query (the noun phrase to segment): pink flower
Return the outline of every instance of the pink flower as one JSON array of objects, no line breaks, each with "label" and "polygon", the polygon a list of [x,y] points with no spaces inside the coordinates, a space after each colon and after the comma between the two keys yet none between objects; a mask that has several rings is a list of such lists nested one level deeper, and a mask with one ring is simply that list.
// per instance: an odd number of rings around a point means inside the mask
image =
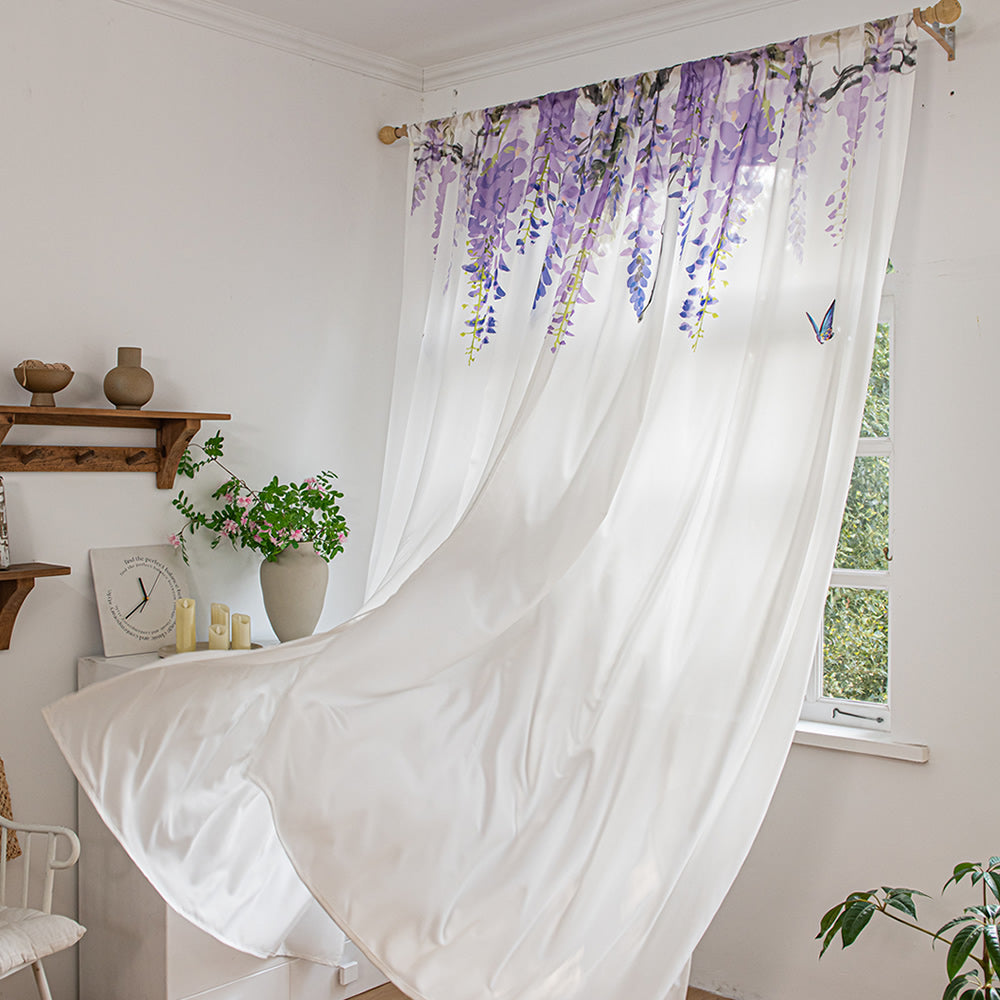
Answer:
[{"label": "pink flower", "polygon": [[304,485],[311,489],[315,490],[321,493],[325,493],[325,489],[315,477],[310,477],[304,480]]},{"label": "pink flower", "polygon": [[238,525],[232,519],[226,519],[221,526],[221,531],[227,535],[232,535],[236,533],[238,529]]},{"label": "pink flower", "polygon": [[248,521],[248,515],[245,513],[241,516],[240,523],[242,526],[246,526]]},{"label": "pink flower", "polygon": [[299,541],[303,539],[305,534],[303,529],[293,529],[289,534],[290,539],[293,541]]},{"label": "pink flower", "polygon": [[262,542],[262,538],[261,534],[258,533],[253,536],[255,541],[258,543]]},{"label": "pink flower", "polygon": [[253,501],[251,497],[238,497],[235,502],[237,506],[245,510],[253,505]]},{"label": "pink flower", "polygon": [[171,534],[168,538],[169,543],[176,549],[179,549],[181,544],[181,540],[177,534]]},{"label": "pink flower", "polygon": [[228,504],[233,502],[234,498],[233,493],[224,493],[221,499]]}]

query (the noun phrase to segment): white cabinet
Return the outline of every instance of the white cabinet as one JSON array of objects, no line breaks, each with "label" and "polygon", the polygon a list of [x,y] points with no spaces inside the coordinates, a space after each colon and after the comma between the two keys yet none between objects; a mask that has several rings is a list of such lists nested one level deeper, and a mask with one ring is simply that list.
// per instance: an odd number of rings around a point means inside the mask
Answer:
[{"label": "white cabinet", "polygon": [[[357,962],[357,979],[347,986],[340,984],[340,970],[300,960],[256,958],[224,945],[176,913],[152,887],[102,821],[85,795],[79,794],[79,830],[82,846],[79,876],[79,920],[88,930],[79,944],[80,1000],[215,1000],[343,1000],[385,982],[385,977],[348,942],[343,962]],[[78,660],[78,687],[83,687],[156,661],[155,653],[111,658],[89,656]]]}]

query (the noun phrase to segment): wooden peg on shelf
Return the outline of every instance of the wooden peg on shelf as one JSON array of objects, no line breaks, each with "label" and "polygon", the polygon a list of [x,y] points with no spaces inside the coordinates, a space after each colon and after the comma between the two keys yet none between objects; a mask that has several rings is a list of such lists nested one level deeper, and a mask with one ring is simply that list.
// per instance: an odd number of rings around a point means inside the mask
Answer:
[{"label": "wooden peg on shelf", "polygon": [[960,18],[962,11],[960,0],[940,0],[936,4],[922,9],[918,7],[913,9],[914,23],[929,34],[948,54],[949,61],[955,60],[955,29],[953,25]]}]

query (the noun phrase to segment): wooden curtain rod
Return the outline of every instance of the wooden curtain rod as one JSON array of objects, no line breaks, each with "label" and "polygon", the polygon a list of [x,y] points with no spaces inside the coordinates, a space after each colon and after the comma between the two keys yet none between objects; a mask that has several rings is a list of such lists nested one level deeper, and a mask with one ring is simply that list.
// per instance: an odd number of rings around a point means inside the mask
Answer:
[{"label": "wooden curtain rod", "polygon": [[[949,61],[955,60],[955,30],[953,26],[961,16],[962,10],[960,0],[940,0],[936,4],[922,9],[918,7],[913,9],[914,23],[934,38],[948,54]],[[383,144],[390,145],[409,133],[406,125],[399,126],[385,125],[378,131],[378,138]]]}]

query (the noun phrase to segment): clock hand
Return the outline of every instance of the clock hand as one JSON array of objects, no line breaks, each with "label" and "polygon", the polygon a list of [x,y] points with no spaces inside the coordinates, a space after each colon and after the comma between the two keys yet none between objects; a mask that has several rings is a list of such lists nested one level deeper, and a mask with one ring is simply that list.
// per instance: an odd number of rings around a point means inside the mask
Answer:
[{"label": "clock hand", "polygon": [[145,598],[143,605],[139,608],[140,614],[143,609],[144,611],[145,604],[149,602],[152,593],[159,578],[163,571],[158,571],[157,575],[154,580],[148,592],[145,590],[141,578],[139,578],[139,583]]},{"label": "clock hand", "polygon": [[146,597],[134,608],[129,613],[124,616],[126,621],[137,611],[143,608],[148,601],[148,597]]}]

